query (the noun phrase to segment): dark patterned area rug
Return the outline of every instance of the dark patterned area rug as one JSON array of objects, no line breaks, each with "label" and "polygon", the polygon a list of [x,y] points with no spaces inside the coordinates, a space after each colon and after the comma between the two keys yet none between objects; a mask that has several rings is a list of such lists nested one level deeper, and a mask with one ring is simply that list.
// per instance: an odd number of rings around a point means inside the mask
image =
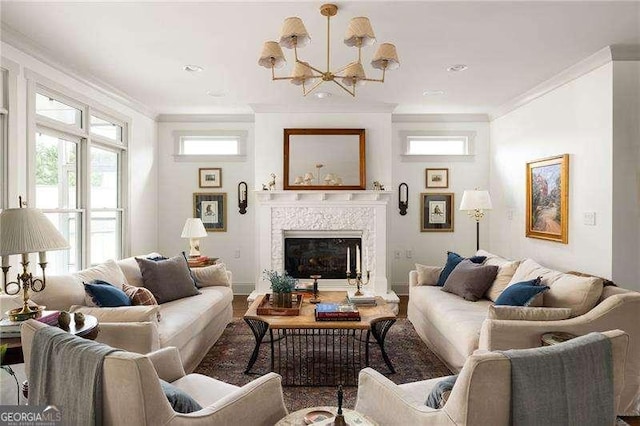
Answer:
[{"label": "dark patterned area rug", "polygon": [[[445,376],[451,374],[449,370],[427,347],[418,336],[410,322],[404,318],[400,318],[391,328],[386,337],[385,348],[396,370],[396,374],[391,374],[383,360],[377,345],[371,345],[370,366],[379,371],[398,384]],[[227,327],[223,334],[196,369],[196,373],[203,374],[228,383],[241,386],[261,375],[269,372],[270,365],[269,344],[262,344],[259,356],[252,370],[256,374],[247,375],[243,374],[254,346],[254,338],[252,332],[242,319],[235,319]],[[329,405],[337,405],[336,387],[330,386],[318,387],[296,386],[283,386],[286,405],[290,412],[307,407]],[[355,405],[357,390],[356,386],[345,387],[345,407],[351,408]]]}]

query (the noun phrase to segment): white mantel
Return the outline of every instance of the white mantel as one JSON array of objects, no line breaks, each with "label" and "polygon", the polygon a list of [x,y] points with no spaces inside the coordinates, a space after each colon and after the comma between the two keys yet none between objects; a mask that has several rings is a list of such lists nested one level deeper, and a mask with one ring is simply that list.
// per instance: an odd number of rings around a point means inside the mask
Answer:
[{"label": "white mantel", "polygon": [[[264,294],[270,291],[269,282],[262,279],[261,271],[270,269],[280,271],[284,270],[284,237],[287,231],[334,231],[338,232],[351,231],[361,233],[363,251],[369,249],[371,274],[370,281],[366,288],[384,298],[387,302],[396,304],[400,301],[397,296],[390,288],[390,283],[387,276],[387,207],[393,191],[323,191],[319,190],[303,191],[255,191],[255,198],[257,202],[257,217],[258,277],[255,290],[248,299],[253,300],[259,294]],[[320,281],[320,289],[348,290],[348,283],[333,280],[324,284]]]}]

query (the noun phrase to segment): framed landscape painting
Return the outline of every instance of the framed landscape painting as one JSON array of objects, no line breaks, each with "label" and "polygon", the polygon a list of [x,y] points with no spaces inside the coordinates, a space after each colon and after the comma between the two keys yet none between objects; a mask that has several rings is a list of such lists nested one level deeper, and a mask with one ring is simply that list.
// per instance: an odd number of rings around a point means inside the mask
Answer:
[{"label": "framed landscape painting", "polygon": [[421,193],[421,232],[454,232],[454,213],[453,209],[454,197],[454,193]]},{"label": "framed landscape painting", "polygon": [[536,238],[568,244],[568,205],[569,173],[569,154],[558,156],[533,161],[526,164],[527,181],[526,196],[526,237]]},{"label": "framed landscape painting", "polygon": [[432,169],[428,168],[425,169],[426,181],[426,188],[448,188],[448,179],[449,169],[445,168],[437,169]]},{"label": "framed landscape painting", "polygon": [[226,232],[227,213],[226,212],[226,193],[194,193],[194,217],[201,219],[207,232]]},{"label": "framed landscape painting", "polygon": [[222,179],[221,168],[199,168],[199,188],[222,188]]}]

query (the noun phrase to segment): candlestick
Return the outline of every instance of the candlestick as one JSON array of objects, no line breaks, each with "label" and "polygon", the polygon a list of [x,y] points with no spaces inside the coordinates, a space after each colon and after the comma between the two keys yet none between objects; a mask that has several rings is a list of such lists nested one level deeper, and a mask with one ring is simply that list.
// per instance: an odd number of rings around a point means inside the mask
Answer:
[{"label": "candlestick", "polygon": [[2,256],[2,267],[9,267],[9,264],[10,258],[7,254],[6,256]]},{"label": "candlestick", "polygon": [[46,253],[45,251],[41,251],[40,253],[39,251],[39,263],[45,263],[47,262]]},{"label": "candlestick", "polygon": [[348,275],[349,274],[351,273],[350,266],[350,249],[351,248],[347,247],[347,255],[346,259],[347,265],[346,271]]},{"label": "candlestick", "polygon": [[23,253],[22,256],[22,263],[24,264],[28,263],[29,259],[29,254],[27,253]]},{"label": "candlestick", "polygon": [[357,274],[361,273],[361,259],[359,246],[356,246],[356,272]]}]

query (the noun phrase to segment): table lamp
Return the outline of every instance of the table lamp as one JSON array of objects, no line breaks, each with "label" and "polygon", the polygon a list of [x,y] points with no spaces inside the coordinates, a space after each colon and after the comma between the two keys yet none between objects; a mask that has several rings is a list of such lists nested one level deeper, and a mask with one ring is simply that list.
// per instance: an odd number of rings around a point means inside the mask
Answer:
[{"label": "table lamp", "polygon": [[476,190],[465,190],[462,199],[460,206],[460,210],[466,210],[469,216],[476,220],[476,242],[477,250],[479,250],[479,223],[484,215],[484,211],[492,209],[491,199],[488,191],[475,189]]},{"label": "table lamp", "polygon": [[187,218],[184,226],[182,231],[181,238],[190,238],[190,248],[189,257],[200,257],[200,238],[207,237],[207,232],[200,218]]},{"label": "table lamp", "polygon": [[[20,208],[4,209],[0,215],[0,255],[2,259],[3,287],[6,294],[15,296],[22,288],[23,296],[23,308],[15,308],[6,313],[11,321],[20,321],[40,317],[43,307],[38,306],[29,306],[29,290],[36,292],[44,290],[46,283],[45,269],[47,264],[46,257],[46,251],[69,249],[69,243],[40,209],[24,207],[20,196]],[[17,275],[16,281],[7,282],[7,275],[10,269],[9,256],[17,254],[22,255],[22,273]],[[29,253],[39,252],[39,264],[42,270],[42,279],[35,278],[29,270]]]}]

